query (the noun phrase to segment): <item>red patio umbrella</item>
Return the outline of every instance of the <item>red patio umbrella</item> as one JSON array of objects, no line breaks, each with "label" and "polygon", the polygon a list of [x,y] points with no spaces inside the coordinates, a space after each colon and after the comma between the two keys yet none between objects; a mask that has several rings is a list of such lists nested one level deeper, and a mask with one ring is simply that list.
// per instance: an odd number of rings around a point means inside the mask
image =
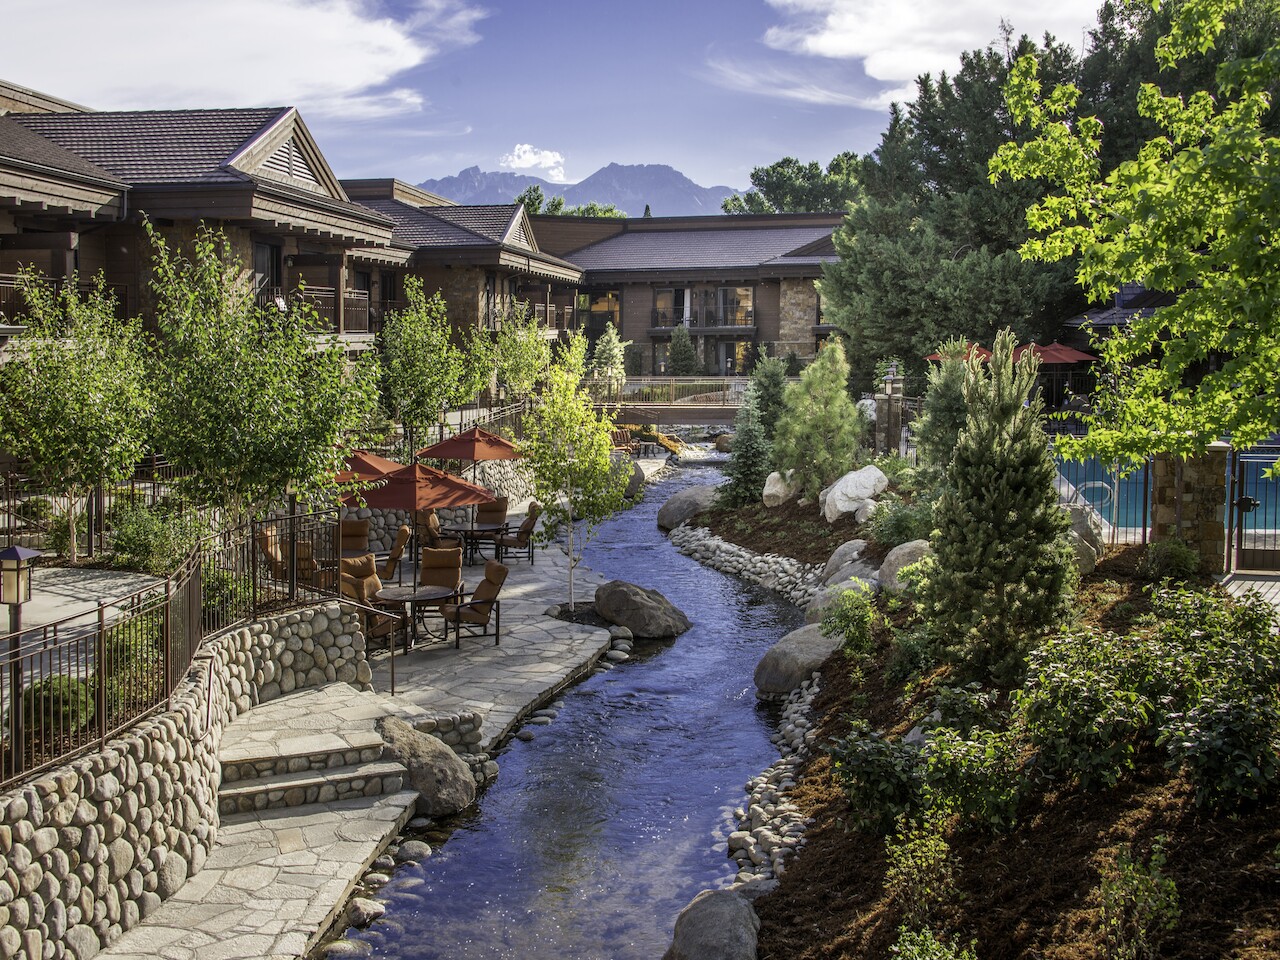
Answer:
[{"label": "red patio umbrella", "polygon": [[356,480],[363,481],[373,481],[395,471],[403,469],[404,465],[395,461],[364,451],[356,450],[346,457],[346,470],[338,473],[336,480],[340,483],[348,483]]},{"label": "red patio umbrella", "polygon": [[[966,358],[976,355],[985,361],[990,359],[992,352],[975,343],[967,343]],[[928,355],[923,359],[937,362],[941,362],[943,358],[939,352],[935,352]]]},{"label": "red patio umbrella", "polygon": [[463,460],[476,461],[520,459],[522,455],[511,441],[477,427],[473,427],[448,439],[417,451],[416,456],[444,460]]},{"label": "red patio umbrella", "polygon": [[384,475],[385,483],[357,494],[350,494],[343,498],[345,503],[352,504],[358,495],[370,508],[412,510],[462,506],[491,502],[495,499],[494,495],[484,488],[448,473],[420,464],[413,464]]},{"label": "red patio umbrella", "polygon": [[1014,360],[1020,359],[1024,351],[1031,350],[1039,358],[1042,365],[1065,365],[1086,362],[1095,362],[1098,358],[1090,354],[1075,349],[1057,342],[1044,346],[1033,343],[1017,347],[1014,352]]}]

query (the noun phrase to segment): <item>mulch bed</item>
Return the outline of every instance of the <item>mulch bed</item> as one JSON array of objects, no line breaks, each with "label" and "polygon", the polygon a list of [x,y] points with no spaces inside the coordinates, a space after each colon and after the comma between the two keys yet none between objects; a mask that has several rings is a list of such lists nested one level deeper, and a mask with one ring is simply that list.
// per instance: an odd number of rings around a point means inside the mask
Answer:
[{"label": "mulch bed", "polygon": [[574,611],[570,611],[567,604],[561,605],[556,618],[563,621],[578,624],[600,627],[607,629],[614,625],[596,612],[594,602],[586,601],[580,601],[575,603]]},{"label": "mulch bed", "polygon": [[847,541],[858,537],[860,525],[849,514],[830,525],[820,513],[816,502],[801,506],[794,500],[775,508],[768,508],[760,504],[734,509],[715,508],[696,517],[692,523],[707,528],[722,539],[750,549],[759,554],[778,554],[813,564],[824,564],[837,547]]}]

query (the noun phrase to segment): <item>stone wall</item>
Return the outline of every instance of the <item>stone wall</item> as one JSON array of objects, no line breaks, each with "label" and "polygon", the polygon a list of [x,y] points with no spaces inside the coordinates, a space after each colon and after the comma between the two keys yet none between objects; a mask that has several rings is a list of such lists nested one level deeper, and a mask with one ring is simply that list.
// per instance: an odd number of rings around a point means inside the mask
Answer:
[{"label": "stone wall", "polygon": [[356,613],[335,602],[269,619],[230,632],[207,643],[172,698],[170,711],[139,723],[100,752],[74,761],[0,795],[0,957],[87,959],[147,916],[202,868],[217,836],[220,775],[218,756],[223,730],[236,716],[291,689],[347,678],[366,687],[371,679]]},{"label": "stone wall", "polygon": [[817,321],[817,291],[812,279],[782,279],[781,284],[779,314],[778,351],[773,352],[775,356],[783,356],[793,349],[801,359],[811,360],[815,354],[815,338],[813,327]]},{"label": "stone wall", "polygon": [[1200,554],[1202,572],[1215,575],[1224,572],[1226,544],[1227,460],[1229,444],[1212,443],[1205,455],[1183,458],[1163,454],[1155,456],[1152,473],[1154,514],[1152,529],[1152,541],[1180,538]]}]

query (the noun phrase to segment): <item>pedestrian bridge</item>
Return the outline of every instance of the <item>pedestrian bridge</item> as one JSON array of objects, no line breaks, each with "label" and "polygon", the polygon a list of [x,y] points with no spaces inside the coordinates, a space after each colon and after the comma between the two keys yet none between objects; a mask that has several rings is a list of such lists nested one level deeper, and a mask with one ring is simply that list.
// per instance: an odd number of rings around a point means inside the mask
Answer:
[{"label": "pedestrian bridge", "polygon": [[598,408],[615,414],[618,423],[643,423],[657,426],[677,424],[698,424],[715,425],[733,423],[750,379],[745,376],[728,377],[637,377],[618,382],[587,380],[584,385],[595,400]]}]

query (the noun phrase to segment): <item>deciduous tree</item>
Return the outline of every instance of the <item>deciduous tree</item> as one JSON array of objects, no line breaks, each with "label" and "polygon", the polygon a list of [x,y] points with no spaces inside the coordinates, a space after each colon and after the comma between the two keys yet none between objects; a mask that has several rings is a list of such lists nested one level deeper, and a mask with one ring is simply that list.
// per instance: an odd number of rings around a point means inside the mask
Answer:
[{"label": "deciduous tree", "polygon": [[551,361],[551,346],[537,318],[526,306],[512,312],[504,321],[498,332],[495,347],[495,366],[499,382],[515,397],[528,396],[545,377]]}]

